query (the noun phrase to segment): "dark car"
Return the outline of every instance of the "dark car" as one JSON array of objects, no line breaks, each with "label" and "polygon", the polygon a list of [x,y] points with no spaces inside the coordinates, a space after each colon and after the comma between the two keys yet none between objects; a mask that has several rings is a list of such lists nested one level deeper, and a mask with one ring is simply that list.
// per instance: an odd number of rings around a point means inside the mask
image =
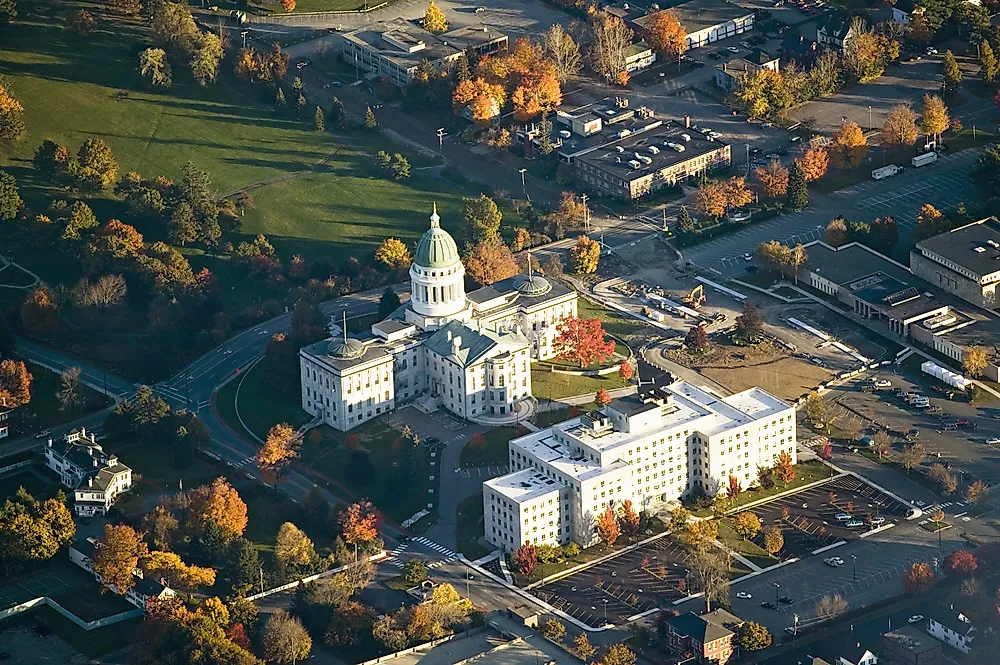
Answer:
[{"label": "dark car", "polygon": [[777,609],[777,605],[769,601],[765,601],[761,602],[761,607],[767,609],[775,610]]},{"label": "dark car", "polygon": [[965,424],[958,424],[959,428],[964,429],[970,430],[974,430],[978,428],[978,424],[974,421],[970,421]]},{"label": "dark car", "polygon": [[784,597],[779,598],[779,602],[783,604],[789,605],[793,603],[793,599],[787,596],[782,596]]},{"label": "dark car", "polygon": [[906,432],[906,438],[911,439],[920,437],[919,436],[919,430],[915,429],[911,429]]},{"label": "dark car", "polygon": [[428,448],[439,446],[441,445],[441,440],[436,437],[429,437],[423,440],[423,445]]}]

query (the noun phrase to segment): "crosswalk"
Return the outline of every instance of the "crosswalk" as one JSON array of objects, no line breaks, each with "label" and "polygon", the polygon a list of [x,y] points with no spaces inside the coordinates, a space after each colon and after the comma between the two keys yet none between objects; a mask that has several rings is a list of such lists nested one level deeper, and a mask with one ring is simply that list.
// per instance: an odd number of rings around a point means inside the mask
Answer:
[{"label": "crosswalk", "polygon": [[412,538],[412,540],[451,559],[457,559],[460,555],[443,546],[436,543],[422,536]]},{"label": "crosswalk", "polygon": [[421,536],[413,538],[409,541],[401,543],[395,548],[389,552],[386,562],[398,568],[403,568],[406,562],[401,560],[400,555],[410,547],[410,544],[415,542],[444,556],[446,558],[426,564],[427,569],[434,569],[455,561],[459,559],[460,555],[451,550],[424,537]]}]

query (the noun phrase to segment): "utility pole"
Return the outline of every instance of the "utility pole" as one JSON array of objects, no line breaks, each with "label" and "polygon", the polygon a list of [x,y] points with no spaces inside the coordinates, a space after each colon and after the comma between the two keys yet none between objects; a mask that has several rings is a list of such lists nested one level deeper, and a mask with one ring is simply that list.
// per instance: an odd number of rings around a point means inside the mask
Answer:
[{"label": "utility pole", "polygon": [[243,49],[246,49],[246,40],[248,33],[249,32],[245,30],[241,32],[242,40],[242,45]]},{"label": "utility pole", "polygon": [[521,178],[522,186],[522,190],[524,195],[526,199],[530,201],[530,197],[527,195],[526,188],[525,178],[526,168],[520,168],[519,171]]},{"label": "utility pole", "polygon": [[586,205],[588,197],[587,193],[581,195],[581,200],[584,206],[584,217],[585,229],[589,234],[589,210]]},{"label": "utility pole", "polygon": [[443,138],[446,134],[444,128],[437,128],[437,135],[439,139],[439,152],[441,152],[443,148]]},{"label": "utility pole", "polygon": [[852,559],[853,579],[854,583],[855,582],[857,581],[856,566],[857,558],[858,557],[854,554],[851,555]]},{"label": "utility pole", "polygon": [[262,565],[259,569],[260,577],[260,585],[261,593],[265,592],[264,591],[264,582]]}]

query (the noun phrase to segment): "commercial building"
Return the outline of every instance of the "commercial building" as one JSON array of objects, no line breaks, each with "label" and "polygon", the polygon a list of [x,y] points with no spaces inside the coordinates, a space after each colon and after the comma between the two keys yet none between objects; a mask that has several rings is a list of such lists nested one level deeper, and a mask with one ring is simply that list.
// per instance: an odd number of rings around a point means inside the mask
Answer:
[{"label": "commercial building", "polygon": [[345,332],[299,349],[302,407],[308,414],[343,432],[418,398],[425,409],[445,408],[461,418],[484,422],[517,421],[519,410],[529,408],[531,393],[530,361],[552,357],[558,323],[577,314],[577,292],[535,274],[517,276],[465,294],[465,270],[453,237],[442,228],[435,207],[430,226],[419,241],[410,271],[411,298],[384,321],[372,325],[370,334],[350,339]]},{"label": "commercial building", "polygon": [[585,547],[596,542],[595,516],[629,499],[638,510],[655,510],[694,492],[713,496],[723,491],[730,476],[735,476],[745,488],[755,484],[758,466],[771,466],[782,451],[796,459],[794,408],[757,387],[725,398],[682,380],[641,395],[615,399],[600,410],[509,441],[509,474],[484,482],[485,537],[488,542],[508,553],[526,542],[558,545],[573,541]]},{"label": "commercial building", "polygon": [[939,640],[965,654],[970,654],[972,644],[977,634],[977,630],[966,615],[955,609],[953,605],[946,608],[935,609],[928,613],[928,633]]},{"label": "commercial building", "polygon": [[942,665],[942,643],[937,639],[910,626],[905,626],[884,634],[882,644],[882,665]]},{"label": "commercial building", "polygon": [[729,0],[690,0],[670,6],[664,6],[659,10],[629,20],[639,34],[645,34],[645,25],[657,14],[664,11],[670,11],[677,17],[686,32],[687,48],[692,49],[747,32],[754,27],[755,15],[754,11]]},{"label": "commercial building", "polygon": [[604,195],[633,200],[662,188],[672,186],[694,176],[732,164],[729,144],[716,140],[676,123],[667,123],[652,120],[642,132],[618,131],[619,137],[573,153],[569,153],[566,146],[560,155],[571,154],[577,180],[583,187]]},{"label": "commercial building", "polygon": [[1000,225],[995,218],[987,218],[918,242],[910,254],[910,266],[913,273],[944,290],[980,308],[991,310],[997,307],[997,286],[1000,281]]},{"label": "commercial building", "polygon": [[8,422],[10,417],[14,410],[13,407],[8,406],[6,402],[6,397],[0,397],[0,439],[8,437],[9,429]]},{"label": "commercial building", "polygon": [[398,86],[404,86],[412,79],[419,64],[425,59],[440,70],[449,70],[467,49],[479,55],[484,55],[506,49],[509,40],[506,35],[484,26],[467,26],[438,35],[429,32],[405,19],[398,18],[390,21],[380,21],[365,27],[345,34],[343,41],[343,60],[369,74],[373,78],[386,78]]},{"label": "commercial building", "polygon": [[736,87],[739,76],[764,69],[779,72],[780,59],[761,49],[755,49],[745,56],[717,65],[715,69],[715,80],[716,86],[730,93]]},{"label": "commercial building", "polygon": [[713,665],[725,665],[733,655],[735,636],[744,622],[738,617],[724,610],[716,610],[700,615],[690,612],[666,619],[663,624],[668,643],[672,651],[683,658],[692,658],[697,663]]},{"label": "commercial building", "polygon": [[105,452],[97,442],[94,435],[82,428],[68,433],[61,444],[57,445],[50,439],[45,450],[46,466],[59,475],[62,484],[73,490],[74,510],[77,516],[86,517],[107,514],[119,495],[130,490],[132,485],[132,470],[120,463],[116,455]]},{"label": "commercial building", "polygon": [[646,68],[653,64],[656,60],[656,52],[644,41],[640,41],[632,44],[625,50],[625,69],[630,74]]}]

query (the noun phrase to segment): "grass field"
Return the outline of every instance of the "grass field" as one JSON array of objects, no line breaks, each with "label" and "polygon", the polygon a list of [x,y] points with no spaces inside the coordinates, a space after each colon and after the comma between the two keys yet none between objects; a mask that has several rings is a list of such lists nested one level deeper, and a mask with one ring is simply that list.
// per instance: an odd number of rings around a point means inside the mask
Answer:
[{"label": "grass field", "polygon": [[745,540],[734,531],[732,525],[726,520],[719,520],[719,540],[730,549],[740,554],[761,568],[765,568],[777,564],[779,560],[770,555],[763,549],[750,540]]},{"label": "grass field", "polygon": [[[832,477],[834,471],[818,460],[814,460],[795,465],[796,477],[785,485],[778,478],[775,485],[768,490],[749,489],[742,492],[732,501],[721,496],[717,501],[729,512],[752,502],[793,491],[803,486],[816,481]],[[696,516],[703,517],[711,515],[711,510],[705,509],[692,512]]]},{"label": "grass field", "polygon": [[578,301],[578,316],[583,319],[596,318],[600,319],[603,323],[604,330],[609,334],[620,337],[635,333],[645,327],[640,322],[619,312],[597,305],[582,297]]},{"label": "grass field", "polygon": [[625,387],[630,383],[623,380],[615,373],[601,377],[593,377],[556,373],[532,366],[532,394],[540,400],[547,399],[556,400],[572,396],[594,394],[603,388],[609,390]]},{"label": "grass field", "polygon": [[460,467],[475,467],[499,465],[506,465],[508,461],[508,443],[516,434],[516,427],[499,427],[485,433],[486,447],[481,451],[474,449],[468,442],[461,452],[460,459]]},{"label": "grass field", "polygon": [[[235,399],[238,387],[238,400],[239,414],[247,428],[263,440],[273,425],[284,422],[296,427],[308,422],[311,418],[301,407],[300,385],[296,385],[294,390],[277,394],[269,384],[263,361],[244,374],[243,380],[233,380],[218,393],[218,402]],[[238,420],[234,423],[228,423],[237,431],[241,431]]]},{"label": "grass field", "polygon": [[41,429],[50,428],[68,422],[102,409],[111,404],[112,400],[101,393],[81,384],[78,391],[81,399],[77,405],[62,409],[56,394],[62,388],[60,375],[38,365],[29,364],[29,370],[33,376],[32,389],[32,398],[27,407],[32,429]]},{"label": "grass field", "polygon": [[460,502],[457,508],[456,520],[457,528],[457,543],[459,552],[470,560],[475,560],[488,554],[492,550],[479,544],[478,540],[483,534],[483,494],[479,493],[469,497]]}]

